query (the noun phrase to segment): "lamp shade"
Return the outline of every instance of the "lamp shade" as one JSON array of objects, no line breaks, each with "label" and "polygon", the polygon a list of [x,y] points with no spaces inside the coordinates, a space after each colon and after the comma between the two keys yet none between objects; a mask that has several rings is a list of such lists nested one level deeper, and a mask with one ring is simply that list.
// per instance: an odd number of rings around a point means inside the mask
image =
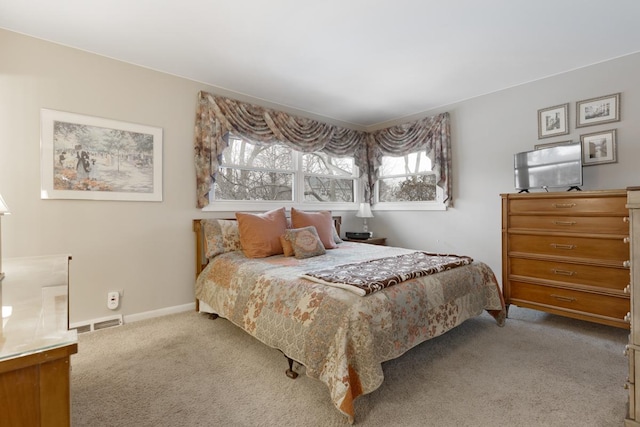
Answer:
[{"label": "lamp shade", "polygon": [[365,218],[372,218],[373,216],[369,203],[360,203],[358,212],[356,213],[356,217]]},{"label": "lamp shade", "polygon": [[10,214],[9,209],[8,207],[2,198],[1,194],[0,196],[0,215],[5,214]]}]

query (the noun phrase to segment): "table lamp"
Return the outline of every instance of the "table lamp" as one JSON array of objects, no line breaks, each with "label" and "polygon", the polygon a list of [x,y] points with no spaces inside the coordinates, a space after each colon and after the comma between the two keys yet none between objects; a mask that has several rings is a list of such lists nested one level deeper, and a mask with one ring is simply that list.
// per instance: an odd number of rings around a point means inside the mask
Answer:
[{"label": "table lamp", "polygon": [[[358,212],[356,213],[356,217],[363,218],[363,232],[368,233],[369,231],[368,232],[367,218],[372,218],[373,216],[369,203],[360,203]],[[372,233],[370,233],[370,238],[372,235]]]}]

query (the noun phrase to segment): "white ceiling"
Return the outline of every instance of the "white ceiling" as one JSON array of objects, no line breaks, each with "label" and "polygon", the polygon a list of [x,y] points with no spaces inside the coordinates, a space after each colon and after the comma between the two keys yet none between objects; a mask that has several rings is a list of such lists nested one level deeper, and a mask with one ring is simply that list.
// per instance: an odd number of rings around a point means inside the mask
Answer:
[{"label": "white ceiling", "polygon": [[223,90],[262,100],[270,106],[275,104],[360,129],[370,129],[438,107],[640,51],[640,0],[631,0],[201,0],[0,0],[0,27],[212,85]]}]

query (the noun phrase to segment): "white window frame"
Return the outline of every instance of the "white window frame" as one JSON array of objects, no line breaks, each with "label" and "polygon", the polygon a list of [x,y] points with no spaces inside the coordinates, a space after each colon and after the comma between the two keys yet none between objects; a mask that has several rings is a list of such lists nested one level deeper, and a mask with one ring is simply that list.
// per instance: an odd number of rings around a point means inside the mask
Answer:
[{"label": "white window frame", "polygon": [[[210,202],[202,211],[210,211],[217,212],[224,211],[228,212],[243,211],[262,211],[284,207],[287,209],[294,207],[298,209],[302,209],[347,211],[357,211],[359,202],[362,198],[362,187],[358,178],[359,173],[358,168],[355,164],[352,178],[354,182],[354,202],[304,202],[304,181],[305,173],[303,169],[303,156],[304,152],[292,149],[293,159],[293,195],[293,201],[222,200],[216,200],[212,198],[212,190],[209,194]],[[330,175],[317,175],[320,176],[341,179],[346,179],[346,177],[342,177]]]},{"label": "white window frame", "polygon": [[[379,200],[379,183],[380,179],[395,177],[392,175],[379,177],[374,186],[374,193],[372,209],[374,211],[444,211],[448,209],[444,202],[444,191],[440,186],[436,185],[436,201],[417,201],[395,202],[383,202]],[[424,175],[424,172],[420,172],[411,175]],[[387,156],[390,157],[404,157],[402,156]]]}]

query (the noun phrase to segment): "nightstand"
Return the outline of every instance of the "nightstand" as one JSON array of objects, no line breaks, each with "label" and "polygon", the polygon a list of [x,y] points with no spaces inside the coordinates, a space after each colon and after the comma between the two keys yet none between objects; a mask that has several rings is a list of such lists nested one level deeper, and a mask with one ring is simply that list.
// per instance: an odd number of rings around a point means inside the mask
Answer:
[{"label": "nightstand", "polygon": [[371,244],[378,245],[386,245],[386,237],[371,237],[373,238],[363,239],[353,239],[343,238],[342,240],[350,242],[361,243]]}]

